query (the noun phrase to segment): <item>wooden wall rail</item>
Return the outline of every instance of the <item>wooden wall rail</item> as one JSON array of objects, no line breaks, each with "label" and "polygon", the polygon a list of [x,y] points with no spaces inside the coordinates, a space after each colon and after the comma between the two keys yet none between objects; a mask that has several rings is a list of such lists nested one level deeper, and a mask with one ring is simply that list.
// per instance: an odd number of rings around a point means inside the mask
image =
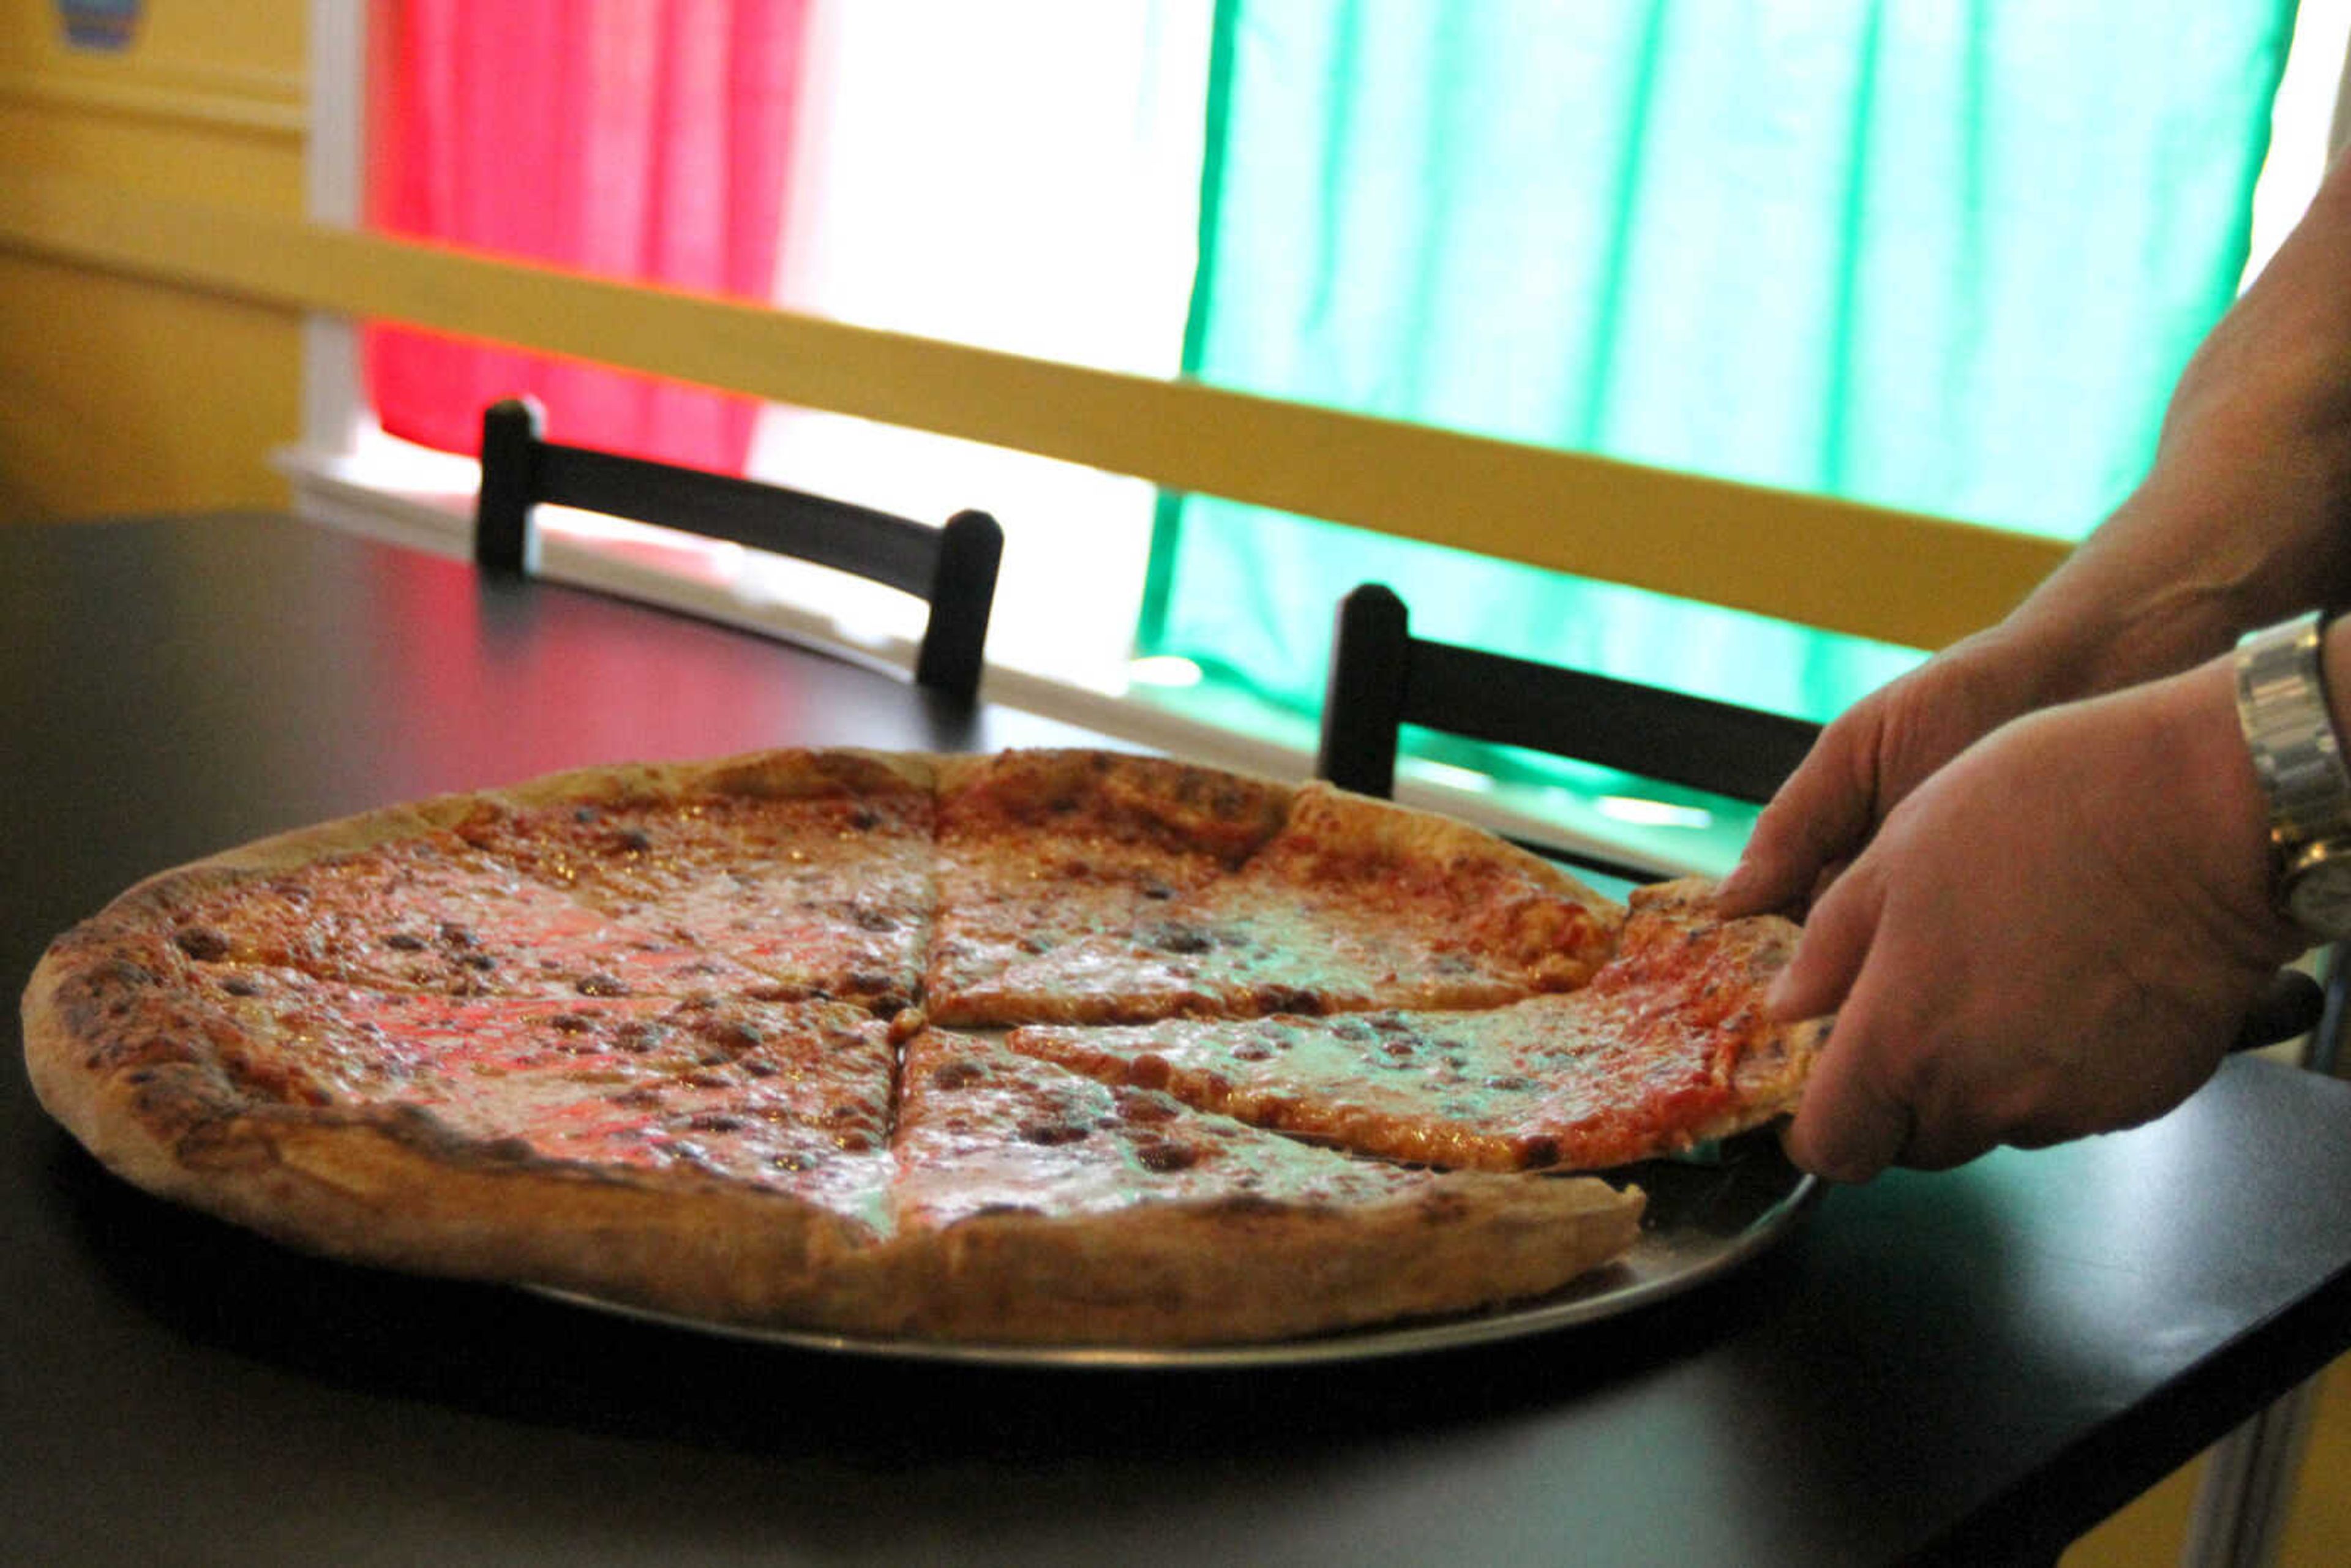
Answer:
[{"label": "wooden wall rail", "polygon": [[1911,646],[1933,649],[2000,617],[2062,558],[2065,547],[2043,538],[1212,389],[1077,367],[820,319],[747,304],[636,287],[246,210],[172,200],[105,181],[0,168],[0,248],[297,310],[397,320],[1043,455],[1201,492]]}]

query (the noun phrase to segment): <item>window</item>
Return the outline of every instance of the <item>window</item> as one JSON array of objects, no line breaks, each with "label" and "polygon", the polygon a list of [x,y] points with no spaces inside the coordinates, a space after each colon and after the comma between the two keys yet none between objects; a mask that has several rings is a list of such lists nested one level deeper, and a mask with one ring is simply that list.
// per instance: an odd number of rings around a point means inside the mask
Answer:
[{"label": "window", "polygon": [[[1548,442],[1609,447],[1605,430],[1525,423],[1527,311],[1506,290],[1532,288],[1541,270],[1416,245],[1463,226],[1464,181],[1504,171],[1517,101],[1475,74],[1517,65],[1637,97],[1643,79],[1622,60],[1696,70],[1694,6],[1457,8],[1425,3],[1209,0],[977,7],[906,0],[810,0],[803,11],[770,297],[785,308],[901,331],[1159,376],[1185,370],[1222,384]],[[929,517],[971,504],[996,511],[1012,535],[992,653],[1031,701],[1069,700],[1093,723],[1156,679],[1205,680],[1178,701],[1181,716],[1294,747],[1306,736],[1328,609],[1244,549],[1205,570],[1178,553],[1207,534],[1256,549],[1290,526],[1201,497],[1158,497],[1138,481],[809,410],[764,409],[745,444],[752,473]],[[1268,174],[1300,142],[1279,119],[1305,94],[1319,103],[1321,154],[1395,172],[1432,204],[1397,229],[1416,244],[1356,243],[1283,294],[1236,286],[1255,261],[1284,261],[1285,232],[1335,236],[1362,212],[1290,203]],[[762,621],[822,614],[836,634],[886,643],[909,633],[888,609],[722,547],[679,549],[580,524],[590,548],[626,548]],[[2344,0],[2304,5],[2253,246],[2313,185],[2346,25]],[[1410,352],[1444,351],[1439,375],[1352,362],[1361,350],[1323,332],[1346,291],[1400,266],[1447,279]],[[1865,36],[1886,7],[1714,6],[1705,18],[1743,17],[1747,64],[1781,53],[1832,70],[1835,27],[1906,69],[1981,57],[1927,41],[1907,56]],[[381,485],[380,439],[312,468],[315,501],[357,521]],[[2278,11],[2227,35],[2243,67],[2234,145],[2260,140],[2251,118],[2274,72]],[[1482,112],[1499,134],[1491,149],[1447,165],[1432,139],[1349,141],[1368,125],[1476,126]],[[1902,664],[1901,651],[1843,651],[1812,700],[1831,704]],[[350,7],[319,0],[320,81],[359,73]],[[1621,633],[1636,654],[1663,642],[1729,649],[1729,664],[1815,664],[1777,645],[1766,662],[1719,619],[1704,638]],[[1420,571],[1419,548],[1357,537],[1344,544],[1344,576]],[[1649,290],[1705,287],[1652,238],[1617,276]],[[471,471],[402,451],[394,461],[409,487],[469,494]],[[1452,755],[1419,775],[1491,791],[1490,758]],[[322,383],[360,384],[349,347],[321,330]],[[321,392],[313,444],[333,447],[352,400]],[[356,218],[358,191],[321,173],[320,214]],[[1629,120],[1617,149],[1671,152],[1657,122]],[[319,162],[357,169],[356,135],[325,134]],[[2095,5],[2039,10],[2095,33]],[[1528,636],[1546,636],[1541,601],[1519,587]],[[1691,810],[1668,800],[1634,810],[1686,824]],[[1456,116],[1440,100],[1474,81],[1481,99]],[[1195,291],[1196,236],[1211,239],[1206,288]],[[2161,57],[2213,57],[2220,47],[2202,37]],[[1348,571],[1359,550],[1402,563]],[[1537,656],[1617,657],[1550,643]],[[1139,612],[1152,659],[1131,663]],[[1708,103],[1702,78],[1666,92]],[[1607,20],[1648,19],[1611,44]],[[1628,456],[1689,461],[1636,443]],[[1722,120],[1709,133],[1736,141],[1740,123]],[[1251,652],[1271,625],[1284,641]]]}]

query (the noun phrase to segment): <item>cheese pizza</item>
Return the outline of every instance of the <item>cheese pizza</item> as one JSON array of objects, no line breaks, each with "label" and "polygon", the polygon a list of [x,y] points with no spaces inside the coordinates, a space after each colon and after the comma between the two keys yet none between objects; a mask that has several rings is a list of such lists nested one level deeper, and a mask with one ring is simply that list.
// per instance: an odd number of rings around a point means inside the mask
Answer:
[{"label": "cheese pizza", "polygon": [[1703,883],[1635,892],[1629,912],[1543,860],[1459,823],[1317,785],[1294,786],[1145,757],[1075,750],[968,758],[797,749],[704,762],[607,768],[393,807],[269,839],[148,878],[52,944],[23,998],[26,1059],[44,1105],[107,1166],[141,1186],[313,1251],[361,1263],[553,1288],[717,1322],[971,1343],[1174,1345],[1275,1340],[1528,1301],[1605,1267],[1637,1239],[1644,1197],[1621,1167],[1768,1121],[1792,1107],[1822,1031],[1764,1019],[1759,999],[1793,937],[1786,921],[1716,919]]}]

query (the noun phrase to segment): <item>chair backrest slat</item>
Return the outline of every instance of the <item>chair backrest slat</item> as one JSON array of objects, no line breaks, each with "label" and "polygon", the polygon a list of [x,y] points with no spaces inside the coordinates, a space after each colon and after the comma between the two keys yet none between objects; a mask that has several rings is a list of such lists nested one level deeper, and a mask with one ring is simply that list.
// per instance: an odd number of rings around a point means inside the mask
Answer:
[{"label": "chair backrest slat", "polygon": [[538,500],[643,521],[801,559],[867,578],[920,597],[928,597],[939,554],[937,529],[854,504],[728,476],[704,472],[595,450],[543,443],[539,456]]},{"label": "chair backrest slat", "polygon": [[915,680],[969,699],[977,693],[1001,551],[1001,529],[985,512],[963,511],[941,529],[856,504],[730,476],[543,440],[537,408],[517,398],[496,404],[485,414],[475,558],[486,570],[536,571],[537,540],[530,516],[537,503],[564,505],[790,556],[874,580],[929,601],[931,616],[915,663]]},{"label": "chair backrest slat", "polygon": [[1399,727],[1409,723],[1486,742],[1522,747],[1750,802],[1766,801],[1808,752],[1820,727],[1807,721],[1521,658],[1412,637],[1404,601],[1384,585],[1364,584],[1341,603],[1317,767],[1318,774],[1346,788],[1383,797],[1393,793]]},{"label": "chair backrest slat", "polygon": [[1766,801],[1810,749],[1819,727],[1786,716],[1571,669],[1417,639],[1412,645],[1403,707],[1404,720],[1493,742],[1566,754],[1583,761],[1751,802]]}]

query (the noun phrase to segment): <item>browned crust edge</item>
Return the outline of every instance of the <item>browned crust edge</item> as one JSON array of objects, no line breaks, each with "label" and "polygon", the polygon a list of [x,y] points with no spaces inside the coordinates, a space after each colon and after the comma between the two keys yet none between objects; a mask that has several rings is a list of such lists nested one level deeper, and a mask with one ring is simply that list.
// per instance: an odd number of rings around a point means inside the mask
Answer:
[{"label": "browned crust edge", "polygon": [[1503,1176],[1465,1172],[1433,1176],[1426,1191],[1383,1204],[1332,1209],[1243,1200],[1148,1206],[1077,1218],[984,1214],[907,1240],[916,1306],[909,1332],[937,1338],[1000,1343],[1172,1344],[1269,1341],[1492,1306],[1552,1291],[1618,1257],[1636,1240],[1646,1195],[1592,1177]]},{"label": "browned crust edge", "polygon": [[240,1093],[211,1058],[218,1033],[238,1026],[201,1007],[137,1014],[111,1030],[99,1019],[85,961],[56,947],[37,965],[22,1006],[26,1065],[37,1097],[48,1113],[108,1167],[139,1186],[305,1249],[346,1260],[452,1276],[564,1287],[702,1317],[872,1323],[888,1320],[891,1296],[885,1259],[869,1232],[832,1211],[778,1194],[653,1174],[608,1175],[453,1136],[424,1113],[259,1105]]}]

